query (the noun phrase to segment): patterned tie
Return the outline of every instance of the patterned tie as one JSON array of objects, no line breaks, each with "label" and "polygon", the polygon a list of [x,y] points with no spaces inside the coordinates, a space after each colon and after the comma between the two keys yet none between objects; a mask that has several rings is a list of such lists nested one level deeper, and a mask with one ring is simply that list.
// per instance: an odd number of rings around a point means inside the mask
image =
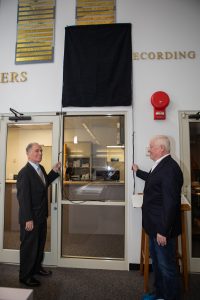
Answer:
[{"label": "patterned tie", "polygon": [[44,175],[39,165],[37,168],[37,172],[41,179],[44,184],[45,186],[46,184],[46,183]]}]

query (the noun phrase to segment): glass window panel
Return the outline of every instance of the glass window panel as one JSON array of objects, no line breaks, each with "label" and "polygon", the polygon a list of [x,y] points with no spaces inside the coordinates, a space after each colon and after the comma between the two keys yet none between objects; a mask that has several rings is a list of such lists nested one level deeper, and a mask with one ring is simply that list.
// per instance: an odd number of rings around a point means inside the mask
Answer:
[{"label": "glass window panel", "polygon": [[124,189],[124,181],[125,177],[124,166],[124,116],[68,116],[64,118],[64,128],[63,183],[63,199],[77,201],[95,200],[104,201],[108,200],[113,201],[124,201],[125,190]]},{"label": "glass window panel", "polygon": [[12,182],[6,182],[5,187],[5,197],[4,218],[4,249],[19,249],[19,244],[20,246],[19,239],[19,232],[18,211],[18,205],[17,196],[16,183]]},{"label": "glass window panel", "polygon": [[[43,151],[43,158],[42,164],[45,168],[48,173],[51,169],[52,155],[52,146],[51,148],[52,140],[52,124],[47,124],[8,124],[7,139],[6,167],[6,171],[4,213],[4,230],[3,249],[14,249],[18,250],[20,246],[19,226],[18,213],[19,208],[18,206],[16,184],[17,175],[20,169],[25,165],[27,161],[27,157],[25,151],[26,147],[28,143],[36,141],[42,145]],[[49,204],[49,213],[47,235],[47,241],[45,247],[45,251],[50,251],[51,247],[51,215],[50,202]],[[49,189],[49,203],[51,198],[51,189]]]},{"label": "glass window panel", "polygon": [[124,226],[125,222],[124,218],[125,214],[125,207],[119,206],[76,205],[71,204],[71,205],[64,204],[62,207],[62,257],[75,257],[96,258],[103,259],[107,258],[114,259],[124,259]]},{"label": "glass window panel", "polygon": [[199,156],[200,150],[200,122],[190,122],[190,150],[191,172],[191,193],[192,215],[192,257],[200,257],[200,154]]}]

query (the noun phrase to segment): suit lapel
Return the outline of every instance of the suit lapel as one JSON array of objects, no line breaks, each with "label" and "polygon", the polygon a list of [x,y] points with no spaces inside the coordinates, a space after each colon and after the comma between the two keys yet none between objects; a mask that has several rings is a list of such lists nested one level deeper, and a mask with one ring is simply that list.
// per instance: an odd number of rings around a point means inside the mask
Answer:
[{"label": "suit lapel", "polygon": [[171,156],[169,155],[162,160],[161,161],[153,170],[151,173],[150,171],[147,179],[145,183],[145,185],[144,192],[147,187],[149,183],[149,182],[151,179],[152,178],[161,170],[164,164],[168,162],[171,158]]},{"label": "suit lapel", "polygon": [[[34,168],[30,163],[26,163],[28,164],[26,165],[28,169],[31,174],[32,178],[35,180],[45,188],[45,186],[42,180],[37,172]],[[45,177],[45,174],[44,175]]]},{"label": "suit lapel", "polygon": [[161,161],[154,169],[150,174],[151,175],[153,175],[157,173],[162,168],[164,164],[168,162],[171,158],[171,155],[168,155],[168,156],[161,160]]}]

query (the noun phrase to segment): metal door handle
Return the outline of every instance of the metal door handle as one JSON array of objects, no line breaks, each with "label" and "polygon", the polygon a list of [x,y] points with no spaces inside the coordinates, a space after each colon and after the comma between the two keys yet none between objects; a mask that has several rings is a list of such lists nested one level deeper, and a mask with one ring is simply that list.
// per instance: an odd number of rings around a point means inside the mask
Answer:
[{"label": "metal door handle", "polygon": [[57,183],[55,183],[55,188],[54,199],[55,199],[54,203],[57,203]]},{"label": "metal door handle", "polygon": [[50,194],[50,203],[54,204],[57,203],[57,183],[51,185]]}]

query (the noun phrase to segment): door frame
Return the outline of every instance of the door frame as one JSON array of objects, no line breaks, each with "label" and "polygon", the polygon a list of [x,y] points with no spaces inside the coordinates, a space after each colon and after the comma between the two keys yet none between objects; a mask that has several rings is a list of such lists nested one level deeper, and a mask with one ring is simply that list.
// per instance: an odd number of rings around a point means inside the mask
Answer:
[{"label": "door frame", "polygon": [[[191,122],[195,122],[195,120],[193,119],[189,119],[188,116],[192,114],[195,114],[199,111],[180,111],[179,114],[179,118],[180,140],[180,165],[183,172],[184,179],[183,190],[183,194],[191,204],[191,179],[190,158],[190,148],[189,123]],[[192,220],[191,211],[189,211],[188,210],[186,219],[187,225],[187,226],[188,245],[187,245],[189,257],[189,268],[190,272],[199,272],[200,270],[200,258],[196,258],[192,257],[192,233],[191,222]],[[200,120],[197,120],[197,122],[200,122]]]},{"label": "door frame", "polygon": [[[128,107],[126,109],[118,108],[110,110],[107,108],[103,109],[97,112],[95,108],[90,110],[80,111],[75,111],[72,109],[67,112],[67,115],[71,116],[80,115],[78,116],[105,115],[113,115],[120,114],[124,115],[125,119],[125,126],[124,130],[125,134],[125,193],[125,234],[124,249],[125,251],[124,260],[99,259],[75,258],[64,258],[58,255],[58,266],[62,267],[79,268],[103,269],[122,270],[129,270],[129,263],[128,259],[129,255],[128,250],[128,246],[130,239],[130,235],[132,231],[129,226],[130,222],[130,215],[132,203],[131,202],[133,190],[132,183],[132,174],[131,169],[133,154],[133,148],[132,144],[133,138],[132,121],[133,113],[132,108]],[[60,204],[58,208],[58,219],[60,220],[58,226],[58,233],[61,232],[61,207],[64,200],[61,199]],[[61,241],[58,245],[58,253],[61,254]]]},{"label": "door frame", "polygon": [[[19,263],[19,250],[7,249],[3,249],[4,227],[4,205],[6,174],[6,150],[7,142],[6,144],[8,129],[8,124],[15,124],[15,121],[9,121],[10,114],[6,114],[1,116],[0,125],[0,159],[1,163],[0,174],[0,235],[0,258],[1,262],[15,263]],[[57,211],[59,194],[60,188],[60,183],[58,179],[52,184],[51,218],[51,252],[45,252],[44,260],[44,264],[57,265],[57,247],[58,243],[57,234],[58,215]],[[58,133],[60,134],[61,128],[60,116],[55,113],[49,113],[36,114],[25,114],[31,117],[31,120],[25,121],[19,121],[19,123],[28,124],[48,123],[52,123],[52,160],[51,165],[55,164],[58,160],[60,143]]]}]

